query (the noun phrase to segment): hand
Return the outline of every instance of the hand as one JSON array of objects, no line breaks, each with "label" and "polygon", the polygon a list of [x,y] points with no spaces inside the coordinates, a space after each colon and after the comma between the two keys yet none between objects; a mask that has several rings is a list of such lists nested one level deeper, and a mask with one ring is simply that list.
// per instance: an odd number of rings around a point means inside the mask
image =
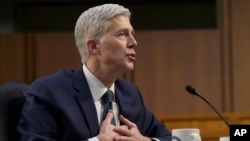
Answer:
[{"label": "hand", "polygon": [[120,115],[120,121],[124,124],[126,125],[124,126],[116,126],[114,129],[114,131],[118,133],[119,135],[114,138],[115,141],[151,141],[151,139],[142,135],[135,124],[124,117],[125,116]]},{"label": "hand", "polygon": [[113,110],[109,110],[105,119],[102,123],[100,129],[99,135],[96,137],[100,140],[98,141],[113,141],[115,136],[118,136],[118,133],[114,132],[114,130],[115,126],[111,124],[111,121],[114,115],[112,111]]}]

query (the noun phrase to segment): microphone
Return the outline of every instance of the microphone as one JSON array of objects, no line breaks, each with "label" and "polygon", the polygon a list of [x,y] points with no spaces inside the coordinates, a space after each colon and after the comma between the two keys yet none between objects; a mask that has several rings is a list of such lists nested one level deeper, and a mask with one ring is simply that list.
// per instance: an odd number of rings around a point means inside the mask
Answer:
[{"label": "microphone", "polygon": [[197,90],[190,85],[187,85],[186,88],[187,91],[191,94],[199,97],[209,105],[217,114],[224,122],[229,128],[230,126],[226,119],[216,110],[214,106],[210,103],[196,91]]}]

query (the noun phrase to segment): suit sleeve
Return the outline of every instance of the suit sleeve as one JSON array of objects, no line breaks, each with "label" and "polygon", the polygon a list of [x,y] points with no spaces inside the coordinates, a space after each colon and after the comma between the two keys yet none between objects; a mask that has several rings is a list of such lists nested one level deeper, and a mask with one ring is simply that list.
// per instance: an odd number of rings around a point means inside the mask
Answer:
[{"label": "suit sleeve", "polygon": [[[17,129],[19,133],[19,141],[56,141],[69,140],[67,139],[62,139],[62,136],[66,136],[63,132],[59,131],[64,129],[61,124],[60,104],[58,103],[57,98],[52,89],[46,82],[40,80],[33,83],[28,92],[28,96],[26,98],[26,102],[23,108]],[[78,138],[78,140],[72,139],[72,141],[80,141]],[[81,140],[81,141],[87,141],[89,140],[87,139],[83,140]],[[60,135],[63,134],[65,135]]]},{"label": "suit sleeve", "polygon": [[20,141],[31,141],[35,140],[50,141],[56,141],[57,137],[58,127],[56,120],[57,122],[57,114],[58,110],[55,108],[57,107],[55,99],[53,94],[50,90],[48,86],[40,82],[37,82],[31,86],[29,90],[28,94],[26,97],[26,102],[24,105],[19,122],[17,129],[20,135]]}]

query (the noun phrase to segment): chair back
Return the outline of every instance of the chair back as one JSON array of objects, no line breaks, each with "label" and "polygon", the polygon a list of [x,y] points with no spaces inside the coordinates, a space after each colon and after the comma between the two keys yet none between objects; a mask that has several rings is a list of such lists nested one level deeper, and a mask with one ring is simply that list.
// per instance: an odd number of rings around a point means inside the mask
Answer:
[{"label": "chair back", "polygon": [[20,82],[9,82],[0,86],[0,141],[16,141],[18,138],[17,129],[16,129],[19,119],[22,108],[25,102],[25,100],[26,92],[29,86],[28,84]]}]

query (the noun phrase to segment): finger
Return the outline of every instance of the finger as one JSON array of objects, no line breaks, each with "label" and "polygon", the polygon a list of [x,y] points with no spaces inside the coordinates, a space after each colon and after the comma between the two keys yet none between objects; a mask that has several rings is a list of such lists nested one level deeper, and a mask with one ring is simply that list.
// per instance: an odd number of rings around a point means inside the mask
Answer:
[{"label": "finger", "polygon": [[118,133],[119,135],[130,136],[131,135],[130,131],[126,125],[121,125],[123,126],[116,126],[114,129],[114,131]]},{"label": "finger", "polygon": [[138,140],[132,137],[122,136],[116,136],[114,139],[114,141],[138,141]]},{"label": "finger", "polygon": [[109,110],[106,116],[104,121],[103,122],[107,123],[111,123],[111,121],[114,115],[112,110]]},{"label": "finger", "polygon": [[117,126],[124,129],[128,129],[128,126],[124,125],[119,125],[121,126]]},{"label": "finger", "polygon": [[135,124],[126,118],[122,115],[120,115],[120,118],[119,118],[123,124],[127,125],[129,129],[130,128],[135,127]]}]

